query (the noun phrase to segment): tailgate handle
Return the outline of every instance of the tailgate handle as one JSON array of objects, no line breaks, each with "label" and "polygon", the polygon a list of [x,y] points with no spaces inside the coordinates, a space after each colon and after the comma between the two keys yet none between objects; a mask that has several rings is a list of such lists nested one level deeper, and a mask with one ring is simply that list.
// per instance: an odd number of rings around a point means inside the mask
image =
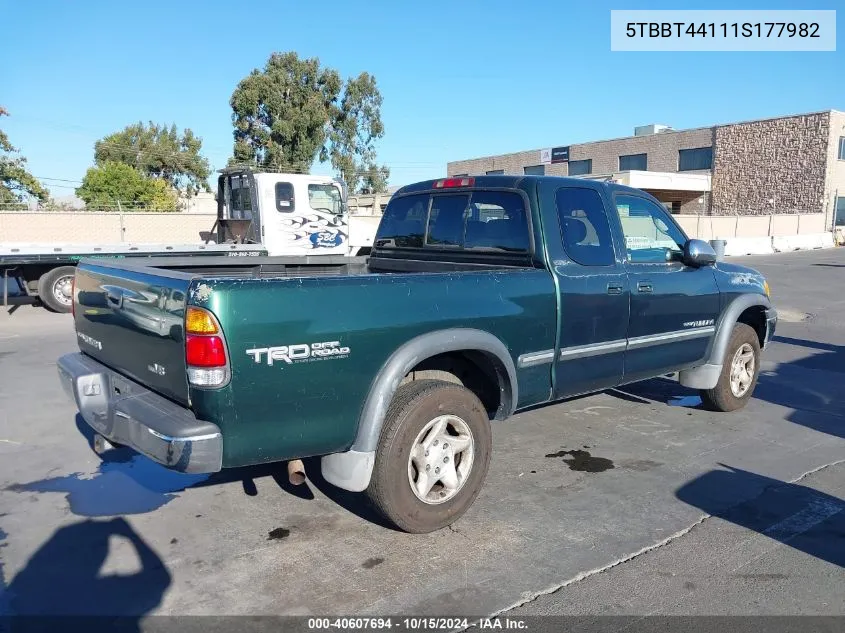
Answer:
[{"label": "tailgate handle", "polygon": [[644,293],[651,293],[653,289],[651,283],[647,282],[638,282],[637,287],[638,291]]},{"label": "tailgate handle", "polygon": [[110,290],[106,292],[107,301],[115,307],[121,307],[123,295]]},{"label": "tailgate handle", "polygon": [[105,291],[107,302],[116,308],[121,308],[123,303],[125,289],[118,286],[109,285],[101,287]]},{"label": "tailgate handle", "polygon": [[[105,285],[100,287],[105,291],[107,301],[115,307],[121,308],[126,299],[137,302],[139,299],[144,300],[145,296],[130,289],[114,285]],[[149,303],[149,301],[144,301],[145,303]]]}]

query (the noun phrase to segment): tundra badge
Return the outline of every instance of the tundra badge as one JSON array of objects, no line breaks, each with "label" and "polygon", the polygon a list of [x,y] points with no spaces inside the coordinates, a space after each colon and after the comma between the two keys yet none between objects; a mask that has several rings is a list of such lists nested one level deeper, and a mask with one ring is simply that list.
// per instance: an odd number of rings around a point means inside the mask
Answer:
[{"label": "tundra badge", "polygon": [[147,369],[151,372],[160,376],[164,376],[166,373],[165,367],[157,363],[153,363],[155,364],[148,365]]}]

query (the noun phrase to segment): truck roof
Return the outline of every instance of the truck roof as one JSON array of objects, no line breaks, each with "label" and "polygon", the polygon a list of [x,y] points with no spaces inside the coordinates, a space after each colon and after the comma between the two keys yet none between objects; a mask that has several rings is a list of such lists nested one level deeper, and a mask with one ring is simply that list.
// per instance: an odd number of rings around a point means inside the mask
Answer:
[{"label": "truck roof", "polygon": [[[610,191],[636,192],[642,194],[642,190],[612,182],[572,177],[554,176],[514,175],[485,175],[481,176],[462,176],[452,177],[448,179],[473,178],[472,186],[476,188],[521,188],[520,184],[535,181],[544,181],[549,180],[558,182],[562,185],[575,186],[584,186],[587,182],[594,186],[602,187]],[[404,186],[397,190],[394,195],[398,195],[439,189],[434,184],[447,178],[438,178],[415,183]]]}]

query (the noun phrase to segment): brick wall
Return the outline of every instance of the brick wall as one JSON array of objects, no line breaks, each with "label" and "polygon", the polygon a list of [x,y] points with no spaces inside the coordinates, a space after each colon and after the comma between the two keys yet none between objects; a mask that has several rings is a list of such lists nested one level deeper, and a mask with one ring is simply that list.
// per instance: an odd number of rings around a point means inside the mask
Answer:
[{"label": "brick wall", "polygon": [[[621,138],[574,145],[570,145],[570,160],[592,159],[592,174],[608,174],[619,171],[619,155],[647,153],[648,171],[677,172],[679,150],[713,146],[713,127],[700,129],[668,132],[645,136]],[[447,167],[448,176],[464,173],[471,175],[482,175],[490,170],[504,169],[506,174],[519,175],[523,174],[523,167],[540,164],[540,149],[496,156],[450,162]],[[568,163],[546,165],[546,175],[568,176]]]},{"label": "brick wall", "polygon": [[648,171],[678,172],[679,150],[713,146],[713,128],[700,129],[661,133],[647,136],[633,137],[575,145],[570,148],[570,160],[592,159],[593,174],[608,174],[619,171],[619,155],[625,155],[646,153]]},{"label": "brick wall", "polygon": [[822,213],[824,205],[830,131],[830,112],[812,114],[721,126],[715,128],[714,158],[711,205],[713,215],[749,214],[758,215],[777,213]]}]

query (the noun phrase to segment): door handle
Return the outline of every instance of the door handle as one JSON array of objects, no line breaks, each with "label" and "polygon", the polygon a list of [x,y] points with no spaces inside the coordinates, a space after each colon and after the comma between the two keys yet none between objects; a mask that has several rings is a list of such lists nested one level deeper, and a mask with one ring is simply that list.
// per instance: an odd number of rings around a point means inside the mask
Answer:
[{"label": "door handle", "polygon": [[621,284],[607,284],[607,293],[613,295],[617,295],[622,293],[623,288]]},{"label": "door handle", "polygon": [[644,293],[651,293],[653,289],[652,284],[647,282],[638,282],[637,287],[637,291]]}]

